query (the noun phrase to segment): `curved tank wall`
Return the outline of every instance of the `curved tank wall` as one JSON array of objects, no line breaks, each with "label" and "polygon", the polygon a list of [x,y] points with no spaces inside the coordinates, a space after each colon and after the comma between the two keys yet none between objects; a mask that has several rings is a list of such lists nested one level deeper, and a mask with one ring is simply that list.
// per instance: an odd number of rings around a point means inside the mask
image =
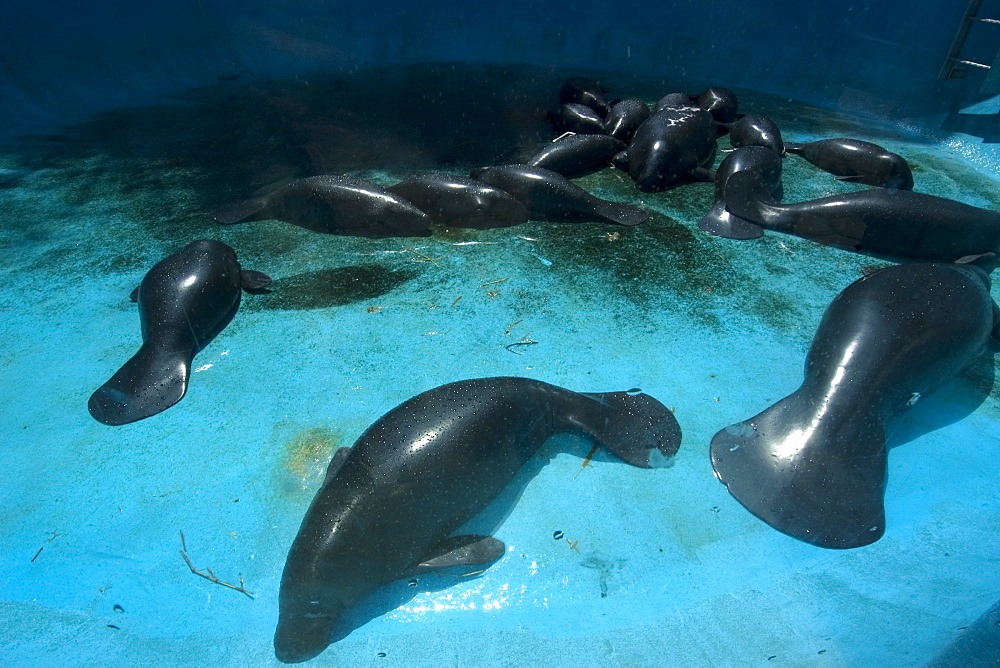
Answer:
[{"label": "curved tank wall", "polygon": [[793,0],[749,4],[727,0],[709,3],[681,0],[656,5],[588,0],[542,4],[518,0],[506,3],[376,0],[364,3],[300,0],[281,3],[239,0],[190,0],[140,3],[108,0],[101,3],[35,3],[7,9],[0,30],[0,134],[19,134],[98,111],[237,76],[261,78],[402,62],[452,61],[530,64],[623,72],[689,79],[789,96],[818,105],[925,127],[939,125],[941,115],[977,101],[978,80],[942,82],[935,79],[964,9],[964,3],[923,3],[919,11],[903,1],[875,3],[803,3]]}]

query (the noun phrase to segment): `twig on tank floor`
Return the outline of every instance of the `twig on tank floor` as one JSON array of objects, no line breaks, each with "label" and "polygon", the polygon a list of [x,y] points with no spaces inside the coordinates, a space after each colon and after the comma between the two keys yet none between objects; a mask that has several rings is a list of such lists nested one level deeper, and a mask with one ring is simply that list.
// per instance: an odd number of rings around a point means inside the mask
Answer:
[{"label": "twig on tank floor", "polygon": [[481,287],[485,287],[489,285],[497,284],[505,282],[511,279],[509,276],[504,278],[498,279],[486,282],[481,284]]},{"label": "twig on tank floor", "polygon": [[413,248],[406,248],[405,250],[410,252],[419,257],[422,261],[431,263],[437,265],[435,261],[442,258],[432,258],[427,255],[420,252]]},{"label": "twig on tank floor", "polygon": [[180,536],[182,547],[179,552],[192,573],[200,576],[216,584],[235,590],[244,594],[253,600],[254,596],[252,592],[247,590],[243,586],[243,580],[241,577],[239,586],[222,581],[215,576],[211,569],[205,569],[205,572],[196,569],[192,562],[186,553],[186,545],[183,532],[181,530]]}]

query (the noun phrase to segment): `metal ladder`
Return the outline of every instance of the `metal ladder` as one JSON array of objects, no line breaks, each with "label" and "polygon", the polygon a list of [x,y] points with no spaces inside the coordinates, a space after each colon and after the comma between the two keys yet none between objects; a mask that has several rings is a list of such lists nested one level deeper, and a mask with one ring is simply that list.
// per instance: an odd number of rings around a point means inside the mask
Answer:
[{"label": "metal ladder", "polygon": [[984,0],[970,0],[962,21],[953,41],[948,55],[945,60],[937,78],[944,80],[959,79],[964,77],[969,67],[985,70],[987,75],[979,91],[986,94],[1000,94],[1000,49],[990,65],[964,59],[960,57],[962,49],[973,25],[978,23],[991,24],[1000,32],[1000,19],[979,17],[977,14]]}]

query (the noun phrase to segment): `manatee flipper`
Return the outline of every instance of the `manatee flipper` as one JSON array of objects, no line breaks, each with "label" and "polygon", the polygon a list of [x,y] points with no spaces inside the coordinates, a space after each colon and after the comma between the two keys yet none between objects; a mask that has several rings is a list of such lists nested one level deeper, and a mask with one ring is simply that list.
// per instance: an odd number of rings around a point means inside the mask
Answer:
[{"label": "manatee flipper", "polygon": [[111,426],[127,424],[159,413],[179,402],[185,396],[190,376],[191,354],[173,352],[145,341],[136,354],[123,365],[108,381],[94,392],[88,403],[90,413],[98,421]]},{"label": "manatee flipper", "polygon": [[465,566],[485,567],[499,560],[504,554],[506,550],[504,543],[490,536],[472,535],[461,535],[446,538],[433,547],[430,552],[409,574],[416,575],[444,569]]},{"label": "manatee flipper", "polygon": [[723,200],[718,200],[698,223],[699,228],[706,232],[721,237],[740,240],[749,240],[763,237],[763,228],[727,211]]},{"label": "manatee flipper", "polygon": [[[672,412],[651,396],[638,392],[580,393],[600,405],[582,405],[574,411],[571,420],[582,431],[627,464],[642,468],[664,467],[671,465],[671,458],[678,450],[681,439],[681,430]],[[654,445],[645,448],[644,443]]]},{"label": "manatee flipper", "polygon": [[815,420],[818,402],[814,394],[798,390],[749,420],[729,426],[717,433],[711,442],[710,453],[716,476],[747,510],[774,528],[799,540],[827,548],[851,548],[870,544],[882,537],[885,527],[883,496],[886,474],[885,425],[877,414],[861,411],[845,414],[841,420]]},{"label": "manatee flipper", "polygon": [[971,265],[980,267],[985,273],[990,274],[996,268],[997,256],[995,252],[988,252],[972,255],[968,255],[959,258],[953,263],[963,265]]},{"label": "manatee flipper", "polygon": [[649,212],[643,209],[631,205],[623,204],[606,200],[598,200],[592,204],[594,213],[598,216],[611,222],[626,226],[633,226],[645,222],[649,217]]},{"label": "manatee flipper", "polygon": [[269,200],[265,197],[257,197],[231,203],[218,208],[213,211],[212,215],[215,221],[224,225],[236,224],[261,211],[267,206]]},{"label": "manatee flipper", "polygon": [[252,293],[258,293],[265,292],[273,280],[270,276],[260,271],[243,269],[241,271],[241,286],[243,290]]}]

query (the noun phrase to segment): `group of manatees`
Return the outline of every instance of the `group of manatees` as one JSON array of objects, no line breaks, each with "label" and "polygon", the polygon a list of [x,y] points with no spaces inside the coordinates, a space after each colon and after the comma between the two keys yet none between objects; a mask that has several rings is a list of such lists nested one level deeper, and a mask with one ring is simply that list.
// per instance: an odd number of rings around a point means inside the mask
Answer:
[{"label": "group of manatees", "polygon": [[[652,110],[642,100],[628,99],[607,103],[598,84],[584,79],[572,79],[560,91],[560,107],[548,117],[555,131],[565,133],[528,162],[575,178],[613,165],[629,174],[642,192],[658,192],[693,179],[714,181],[716,202],[699,222],[700,229],[719,236],[745,240],[761,237],[765,229],[787,233],[836,247],[895,260],[924,260],[952,262],[966,256],[1000,252],[1000,213],[913,191],[913,176],[906,159],[873,143],[849,138],[827,139],[806,143],[784,143],[779,127],[763,114],[739,114],[737,97],[725,88],[711,87],[694,96],[678,93],[666,94]],[[874,186],[873,189],[782,205],[782,157],[788,154],[799,156],[842,181]],[[718,136],[728,134],[733,149],[713,172]]]},{"label": "group of manatees", "polygon": [[[433,224],[481,229],[517,225],[528,220],[599,221],[631,226],[646,221],[648,211],[591,196],[569,180],[612,166],[628,173],[642,192],[661,192],[689,179],[714,180],[717,201],[698,223],[704,231],[738,240],[759,237],[768,228],[858,252],[919,261],[878,270],[852,283],[835,298],[821,320],[807,358],[802,387],[758,415],[718,431],[709,446],[715,475],[747,510],[789,536],[823,547],[850,548],[874,543],[885,531],[884,504],[887,424],[1000,343],[1000,311],[990,295],[990,274],[1000,245],[998,213],[911,191],[913,178],[906,160],[873,144],[848,138],[797,144],[785,143],[777,126],[763,115],[740,115],[732,92],[713,87],[696,96],[669,93],[653,109],[637,98],[606,102],[602,88],[587,79],[570,79],[561,88],[559,107],[547,116],[558,136],[524,164],[481,167],[468,178],[424,173],[387,188],[353,177],[326,175],[300,179],[214,211],[219,224],[274,217],[317,232],[372,236],[428,236]],[[488,535],[455,534],[496,498],[551,434],[579,432],[635,467],[666,465],[679,446],[682,434],[673,414],[658,401],[638,391],[582,394],[527,378],[484,378],[455,382],[423,392],[383,415],[349,448],[337,449],[290,549],[281,580],[275,654],[283,663],[310,659],[357,626],[349,612],[361,598],[392,581],[442,569],[480,570],[504,556],[504,544]],[[266,292],[270,277],[241,267],[234,250],[220,241],[199,240],[154,265],[131,296],[138,303],[143,342],[138,352],[89,398],[90,414],[107,425],[122,425],[154,415],[177,403],[186,391],[193,358],[234,318],[243,292]],[[876,188],[797,204],[780,204],[782,159],[792,152],[840,178]],[[734,150],[712,171],[718,137],[728,133]]]}]

